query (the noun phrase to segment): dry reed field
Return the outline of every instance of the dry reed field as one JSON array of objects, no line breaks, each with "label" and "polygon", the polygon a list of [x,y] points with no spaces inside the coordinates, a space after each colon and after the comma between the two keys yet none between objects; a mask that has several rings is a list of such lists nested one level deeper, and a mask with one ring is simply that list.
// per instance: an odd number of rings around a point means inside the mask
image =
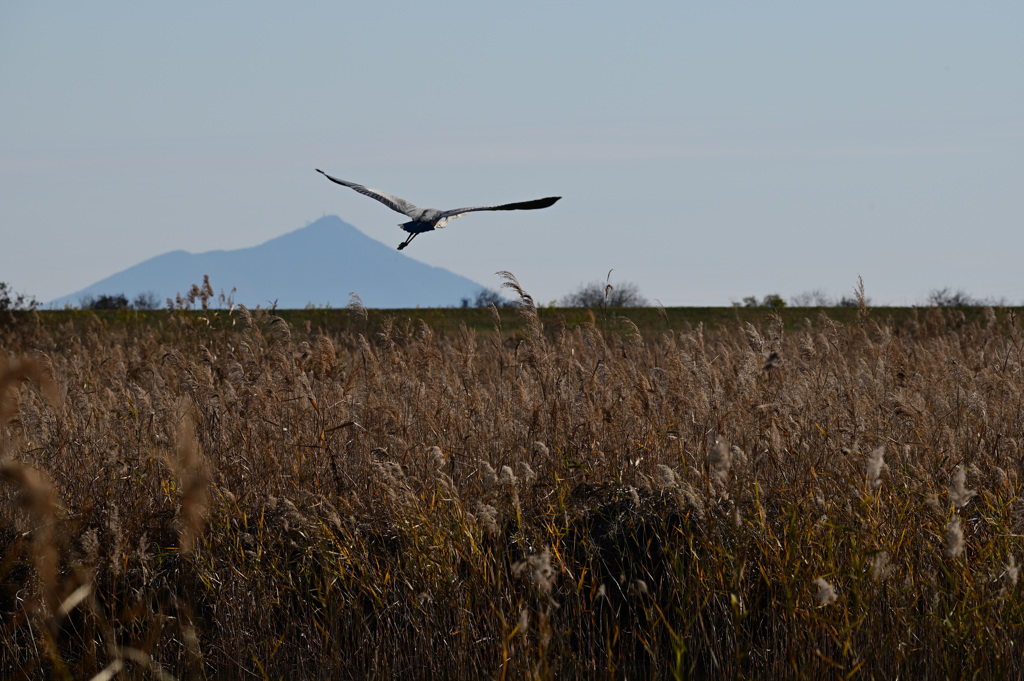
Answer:
[{"label": "dry reed field", "polygon": [[[769,314],[756,323],[641,331],[625,319],[545,329],[529,297],[508,274],[508,285],[520,298],[517,310],[494,310],[494,330],[437,334],[429,325],[395,318],[371,326],[356,304],[351,329],[331,334],[257,310],[167,310],[158,321],[104,320],[83,312],[48,321],[29,314],[0,328],[0,676],[14,678],[630,678],[1020,678],[1022,522],[1020,467],[1024,434],[1021,324],[1012,311],[991,309],[972,322],[955,310],[924,310],[895,325],[862,308],[855,322],[840,324],[822,314],[795,326]],[[522,327],[504,330],[514,314]]]}]

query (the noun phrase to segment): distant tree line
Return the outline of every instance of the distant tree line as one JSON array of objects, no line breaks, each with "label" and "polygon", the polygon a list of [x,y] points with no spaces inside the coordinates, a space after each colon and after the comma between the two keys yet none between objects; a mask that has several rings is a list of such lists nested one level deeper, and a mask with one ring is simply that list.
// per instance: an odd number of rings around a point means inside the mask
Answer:
[{"label": "distant tree line", "polygon": [[[642,307],[650,304],[633,282],[611,284],[610,275],[604,283],[598,281],[582,284],[576,290],[557,301],[561,307],[606,308]],[[785,307],[857,307],[860,303],[856,294],[832,297],[819,288],[792,296],[788,301],[776,292],[759,297],[749,295],[733,305],[751,308],[779,309]],[[120,309],[155,310],[162,306],[155,292],[149,291],[138,294],[131,300],[123,293],[84,296],[80,300],[79,308],[93,310],[116,310]],[[1004,298],[976,297],[961,289],[946,287],[932,290],[923,305],[935,307],[1004,306],[1009,304]],[[34,296],[15,291],[7,282],[0,282],[0,312],[31,311],[42,305]],[[497,307],[510,307],[512,302],[488,288],[481,288],[473,298],[461,298],[461,308],[482,308],[493,304]],[[207,277],[203,286],[194,285],[187,296],[189,304],[196,298],[201,298],[205,309],[207,301],[213,294]],[[233,300],[221,293],[220,305],[233,305]],[[870,298],[864,297],[865,305],[871,305]],[[179,295],[180,305],[185,300]]]},{"label": "distant tree line", "polygon": [[928,305],[936,307],[990,306],[1004,306],[1008,304],[1005,299],[984,298],[980,298],[973,296],[961,289],[954,289],[947,287],[940,289],[933,289],[929,295],[928,300]]},{"label": "distant tree line", "polygon": [[[552,306],[587,308],[622,308],[646,306],[650,304],[635,283],[627,282],[612,284],[609,277],[605,282],[596,281],[580,285],[576,290],[557,301],[552,301]],[[747,296],[734,305],[750,308],[780,309],[786,307],[859,307],[858,291],[836,297],[831,296],[821,289],[814,289],[793,296],[787,299],[778,293],[770,293],[761,297]],[[946,287],[932,290],[923,305],[934,307],[955,307],[964,306],[1007,305],[1005,300],[975,297],[963,290]],[[467,297],[462,299],[462,308],[480,308],[493,304],[498,307],[509,307],[512,303],[490,289],[482,288],[473,299]],[[865,305],[872,305],[871,298],[864,296]]]},{"label": "distant tree line", "polygon": [[[859,301],[855,294],[836,297],[830,296],[821,289],[815,289],[792,296],[788,301],[777,293],[768,294],[759,299],[755,296],[749,296],[734,304],[744,307],[778,308],[787,307],[859,307]],[[963,290],[946,287],[938,289],[932,289],[923,305],[931,307],[1005,306],[1009,303],[1004,299],[976,297]],[[870,305],[872,300],[865,297],[865,304]]]},{"label": "distant tree line", "polygon": [[138,310],[152,310],[160,308],[160,302],[155,293],[151,292],[140,293],[130,302],[124,293],[113,294],[87,295],[80,299],[80,309],[103,310],[133,309]]}]

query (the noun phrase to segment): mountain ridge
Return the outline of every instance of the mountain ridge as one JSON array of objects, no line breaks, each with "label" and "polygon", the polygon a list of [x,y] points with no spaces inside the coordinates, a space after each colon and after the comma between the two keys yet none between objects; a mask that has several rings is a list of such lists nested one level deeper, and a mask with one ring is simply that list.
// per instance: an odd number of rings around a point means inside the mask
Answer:
[{"label": "mountain ridge", "polygon": [[123,294],[130,300],[139,294],[154,293],[160,302],[187,292],[193,283],[201,283],[207,274],[215,291],[235,289],[233,300],[251,307],[275,305],[283,309],[346,304],[352,292],[357,294],[365,306],[378,308],[448,307],[459,305],[463,298],[473,299],[484,286],[448,270],[422,263],[371,238],[337,216],[329,215],[257,245],[229,250],[224,249],[193,253],[180,249],[157,255],[72,293],[50,301],[49,307],[76,306],[89,297]]}]

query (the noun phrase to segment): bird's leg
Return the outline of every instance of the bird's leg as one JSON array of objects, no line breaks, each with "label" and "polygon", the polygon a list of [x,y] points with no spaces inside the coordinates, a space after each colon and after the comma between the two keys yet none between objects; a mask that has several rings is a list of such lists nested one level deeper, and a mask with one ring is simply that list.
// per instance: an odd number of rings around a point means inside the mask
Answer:
[{"label": "bird's leg", "polygon": [[398,250],[404,249],[419,233],[412,233],[407,239],[398,246]]}]

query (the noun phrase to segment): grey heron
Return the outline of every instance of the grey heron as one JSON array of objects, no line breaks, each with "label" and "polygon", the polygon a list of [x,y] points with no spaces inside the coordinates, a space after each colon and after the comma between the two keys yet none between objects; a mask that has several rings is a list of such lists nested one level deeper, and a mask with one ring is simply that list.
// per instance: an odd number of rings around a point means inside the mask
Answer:
[{"label": "grey heron", "polygon": [[400,198],[382,191],[332,177],[319,169],[315,170],[333,182],[353,189],[382,203],[392,209],[409,217],[411,221],[399,224],[400,228],[409,233],[409,237],[398,246],[398,250],[404,249],[417,235],[445,227],[449,221],[471,212],[510,210],[530,210],[546,208],[558,201],[562,197],[550,197],[529,201],[492,206],[478,206],[444,210],[422,208]]}]

